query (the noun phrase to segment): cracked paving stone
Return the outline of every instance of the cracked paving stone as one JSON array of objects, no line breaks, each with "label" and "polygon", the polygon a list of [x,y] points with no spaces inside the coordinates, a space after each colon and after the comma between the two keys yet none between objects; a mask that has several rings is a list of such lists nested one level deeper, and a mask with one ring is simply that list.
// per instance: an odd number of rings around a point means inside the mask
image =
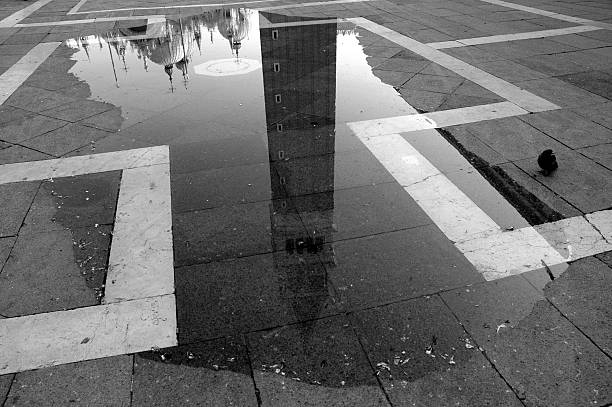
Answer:
[{"label": "cracked paving stone", "polygon": [[592,257],[579,260],[570,264],[569,268],[558,278],[547,285],[544,291],[545,295],[569,320],[579,328],[612,358],[612,340],[610,324],[612,320],[612,275],[607,265]]},{"label": "cracked paving stone", "polygon": [[503,381],[437,295],[408,301],[358,312],[354,314],[358,331],[370,360],[377,370],[377,374],[392,402],[396,405],[440,406],[444,405],[495,406],[522,406],[515,394]]},{"label": "cracked paving stone", "polygon": [[612,385],[608,379],[612,373],[612,361],[597,348],[550,304],[542,295],[521,276],[513,277],[459,289],[441,294],[445,301],[477,343],[486,351],[487,356],[525,404],[529,406],[550,405],[560,406],[601,405],[612,397]]},{"label": "cracked paving stone", "polygon": [[343,316],[338,316],[281,327],[273,330],[253,333],[248,336],[248,344],[255,381],[264,406],[284,406],[291,405],[312,406],[330,405],[337,406],[386,406],[387,403],[350,324]]}]

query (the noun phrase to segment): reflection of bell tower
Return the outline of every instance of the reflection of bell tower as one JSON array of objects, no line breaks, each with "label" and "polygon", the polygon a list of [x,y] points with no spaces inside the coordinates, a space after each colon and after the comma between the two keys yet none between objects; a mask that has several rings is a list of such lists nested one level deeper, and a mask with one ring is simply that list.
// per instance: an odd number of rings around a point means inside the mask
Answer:
[{"label": "reflection of bell tower", "polygon": [[[308,19],[260,12],[260,35],[262,59],[272,195],[271,216],[275,268],[280,279],[281,295],[291,302],[298,319],[302,321],[317,318],[329,297],[327,284],[326,267],[335,264],[331,242],[334,200],[333,194],[334,176],[336,69],[336,20],[326,24],[304,25],[294,24]],[[304,225],[308,233],[305,237]]]}]

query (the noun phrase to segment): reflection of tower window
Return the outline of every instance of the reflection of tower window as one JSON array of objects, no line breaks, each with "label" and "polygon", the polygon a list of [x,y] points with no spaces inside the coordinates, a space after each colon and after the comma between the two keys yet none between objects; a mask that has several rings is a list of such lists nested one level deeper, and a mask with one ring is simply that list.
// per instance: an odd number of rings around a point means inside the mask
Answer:
[{"label": "reflection of tower window", "polygon": [[280,72],[280,63],[275,63],[274,62],[273,67],[274,72]]},{"label": "reflection of tower window", "polygon": [[278,156],[280,160],[283,160],[285,157],[285,152],[282,150],[281,149],[278,153]]},{"label": "reflection of tower window", "polygon": [[279,123],[276,125],[277,129],[278,132],[282,132],[283,131],[283,127],[282,123]]},{"label": "reflection of tower window", "polygon": [[272,30],[272,38],[273,40],[277,40],[278,38],[278,30]]},{"label": "reflection of tower window", "polygon": [[286,183],[286,178],[284,177],[280,177],[280,183],[281,185],[285,185]]},{"label": "reflection of tower window", "polygon": [[277,103],[281,103],[281,96],[280,94],[276,94],[275,97],[275,102]]}]

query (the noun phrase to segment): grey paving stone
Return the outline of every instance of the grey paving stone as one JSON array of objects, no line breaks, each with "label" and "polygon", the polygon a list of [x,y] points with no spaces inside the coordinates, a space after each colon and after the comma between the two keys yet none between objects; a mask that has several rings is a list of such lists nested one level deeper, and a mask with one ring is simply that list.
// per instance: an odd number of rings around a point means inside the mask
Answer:
[{"label": "grey paving stone", "polygon": [[452,93],[458,95],[469,96],[473,97],[484,98],[492,100],[503,101],[504,99],[492,92],[473,82],[466,80]]},{"label": "grey paving stone", "polygon": [[557,194],[550,189],[543,185],[531,176],[518,167],[513,163],[503,163],[498,166],[509,175],[513,180],[519,184],[529,192],[536,196],[539,200],[555,211],[562,215],[564,218],[576,216],[580,216],[584,214],[577,209]]},{"label": "grey paving stone", "polygon": [[513,83],[527,80],[544,78],[550,76],[550,75],[528,68],[514,61],[506,60],[501,61],[496,61],[477,64],[478,67],[500,78]]},{"label": "grey paving stone", "polygon": [[612,319],[612,274],[606,264],[594,258],[590,257],[573,262],[567,270],[558,278],[545,287],[545,295],[571,322],[582,330],[587,336],[610,356],[612,356],[612,329],[609,323]]},{"label": "grey paving stone", "polygon": [[469,292],[464,289],[442,294],[444,299],[479,345],[483,347],[495,367],[528,406],[544,405],[567,406],[604,404],[611,398],[612,386],[607,378],[612,374],[612,361],[597,348],[546,301],[541,299],[541,295],[520,276],[510,283],[506,279],[470,287]]},{"label": "grey paving stone", "polygon": [[400,87],[403,85],[411,78],[415,75],[414,73],[397,71],[381,70],[374,69],[373,74],[377,77],[383,82],[392,86],[396,87]]},{"label": "grey paving stone", "polygon": [[587,72],[580,72],[567,75],[561,76],[559,78],[574,85],[586,90],[604,97],[608,99],[612,99],[612,75],[601,71],[591,71]]},{"label": "grey paving stone", "polygon": [[597,258],[606,264],[611,268],[612,268],[612,251],[610,251],[597,255],[596,258]]},{"label": "grey paving stone", "polygon": [[300,196],[294,200],[296,207],[305,226],[311,233],[316,232],[313,238],[322,231],[333,232],[326,236],[326,241],[336,241],[360,237],[431,224],[431,220],[397,183],[388,183],[380,185],[346,189],[333,192]]},{"label": "grey paving stone", "polygon": [[484,62],[498,61],[502,60],[506,58],[497,54],[485,51],[481,49],[476,46],[466,46],[468,47],[453,48],[445,49],[444,52],[470,64],[476,64]]},{"label": "grey paving stone", "polygon": [[13,143],[18,143],[33,138],[50,131],[54,130],[67,124],[67,122],[37,114],[28,114],[28,115],[21,117],[4,124],[0,125],[0,138],[1,140]]},{"label": "grey paving stone", "polygon": [[36,44],[40,43],[46,35],[45,33],[27,34],[22,34],[18,32],[7,39],[3,42],[3,45],[9,45]]},{"label": "grey paving stone", "polygon": [[13,145],[13,146],[0,150],[0,165],[18,162],[22,162],[42,160],[56,158],[50,155],[42,153],[35,150],[17,145]]},{"label": "grey paving stone", "polygon": [[564,44],[567,44],[579,49],[587,49],[603,47],[612,45],[612,41],[603,41],[586,37],[582,35],[576,34],[570,34],[568,35],[556,36],[548,38],[552,41],[557,42]]},{"label": "grey paving stone", "polygon": [[126,407],[130,405],[130,393],[132,366],[132,356],[126,355],[87,361],[18,373],[16,377],[6,402],[6,406],[68,406],[95,406]]},{"label": "grey paving stone", "polygon": [[559,168],[552,176],[546,177],[540,174],[537,164],[533,159],[517,161],[516,165],[545,185],[584,213],[589,213],[599,210],[608,209],[612,204],[612,172],[593,161],[575,152],[558,154],[557,159],[559,163]]},{"label": "grey paving stone", "polygon": [[576,47],[558,42],[553,41],[551,38],[542,38],[519,40],[512,43],[524,50],[528,50],[533,52],[533,55],[544,55],[559,54],[563,53],[577,50]]},{"label": "grey paving stone", "polygon": [[[190,212],[173,215],[174,253],[176,266],[200,263],[256,254],[272,252],[272,244],[271,217],[274,211],[273,206],[269,201]],[[283,217],[292,219],[293,223],[297,228],[301,223],[295,210],[289,210]],[[304,236],[308,235],[304,229]]]},{"label": "grey paving stone", "polygon": [[461,76],[456,73],[435,63],[430,63],[430,64],[420,71],[419,73],[423,74],[432,75],[444,76],[455,77],[459,78]]},{"label": "grey paving stone", "polygon": [[20,119],[26,117],[31,113],[28,111],[10,106],[8,104],[0,105],[0,126],[11,121]]},{"label": "grey paving stone", "polygon": [[291,405],[314,406],[326,405],[331,406],[384,406],[388,405],[356,337],[352,328],[344,317],[339,316],[284,327],[271,331],[249,334],[248,341],[255,381],[260,393],[263,406],[284,406]]},{"label": "grey paving stone", "polygon": [[465,258],[435,226],[425,226],[411,229],[363,238],[341,241],[333,244],[336,265],[331,269],[329,278],[337,288],[341,301],[352,309],[369,305],[389,303],[400,299],[407,299],[471,283],[482,281],[482,277]]},{"label": "grey paving stone", "polygon": [[[135,356],[132,406],[250,406],[257,406],[257,400],[246,350],[242,340],[237,337],[231,337],[166,349],[159,353],[147,352]],[[160,358],[163,354],[165,361]]]},{"label": "grey paving stone", "polygon": [[34,72],[24,83],[25,86],[29,86],[47,90],[50,91],[55,91],[64,88],[73,86],[79,83],[77,79],[72,75],[65,72],[53,72],[40,70]]},{"label": "grey paving stone", "polygon": [[[1,375],[0,378],[0,402],[5,403],[6,396],[7,396],[13,381],[15,375],[13,374],[10,374],[6,375]],[[0,316],[0,319],[4,318]]]},{"label": "grey paving stone", "polygon": [[573,110],[579,114],[590,119],[595,122],[612,130],[612,102],[607,103],[598,104],[594,105],[590,105],[587,107],[578,107]]},{"label": "grey paving stone", "polygon": [[172,175],[171,180],[173,208],[175,213],[253,202],[271,200],[270,167],[268,163],[199,171],[183,174]]},{"label": "grey paving stone", "polygon": [[416,109],[427,112],[437,111],[440,105],[445,101],[448,96],[447,94],[443,93],[403,88],[399,91],[406,102]]},{"label": "grey paving stone", "polygon": [[19,236],[0,276],[0,314],[8,316],[17,316],[68,309],[84,306],[97,305],[99,301],[96,290],[88,286],[85,276],[90,267],[105,263],[107,251],[99,249],[92,254],[101,257],[92,262],[92,266],[84,260],[79,264],[79,247],[74,245],[75,235],[69,231],[55,231],[43,233]]},{"label": "grey paving stone", "polygon": [[11,236],[16,236],[29,209],[39,187],[39,182],[25,182],[21,183],[13,183],[0,185],[0,210],[2,214],[0,217],[0,237]]},{"label": "grey paving stone", "polygon": [[467,125],[466,129],[508,160],[517,160],[536,157],[545,149],[550,148],[557,152],[569,152],[568,148],[545,134],[523,122],[516,117],[485,121]]},{"label": "grey paving stone", "polygon": [[22,143],[24,146],[32,148],[57,157],[64,155],[79,148],[90,144],[108,136],[113,133],[86,126],[83,126],[77,123],[72,123],[63,127],[46,133],[34,138],[27,140]]},{"label": "grey paving stone", "polygon": [[487,98],[464,95],[453,93],[445,99],[445,100],[440,106],[437,110],[447,110],[489,104],[499,102],[501,98],[492,98],[494,99]]},{"label": "grey paving stone", "polygon": [[306,321],[328,315],[337,314],[341,312],[335,301],[333,290],[327,280],[327,275],[317,253],[298,253],[294,251],[252,256],[228,261],[210,263],[178,268],[175,274],[176,279],[179,343],[184,344],[200,340],[270,328],[285,324]]},{"label": "grey paving stone", "polygon": [[449,77],[434,75],[426,75],[418,73],[402,86],[402,88],[423,90],[432,92],[447,93],[451,93],[457,89],[462,84],[464,80],[460,78]]},{"label": "grey paving stone", "polygon": [[[487,164],[494,165],[507,162],[509,161],[490,147],[469,131],[468,125],[460,125],[443,128],[456,142],[472,154],[479,158],[479,161],[473,160],[469,160],[473,166],[479,166],[483,164],[480,160]],[[464,160],[460,160],[456,163],[446,157],[451,156],[456,156],[456,154],[451,154],[453,147],[447,141],[441,141],[442,137],[422,139],[424,137],[418,137],[419,132],[413,132],[414,136],[407,134],[403,135],[415,146],[424,146],[417,149],[426,148],[427,145],[433,145],[429,148],[433,152],[436,147],[450,152],[442,155],[435,165],[439,168],[444,168],[442,172],[450,170],[454,171],[467,168]],[[430,159],[434,161],[438,154],[430,154]]]},{"label": "grey paving stone", "polygon": [[612,170],[612,143],[607,144],[603,144],[578,150],[579,152],[588,157],[594,161],[602,165],[611,170]]},{"label": "grey paving stone", "polygon": [[466,349],[466,344],[472,341],[438,296],[434,296],[394,304],[356,313],[354,318],[371,362],[378,370],[378,376],[392,402],[397,405],[439,406],[443,405],[498,406],[522,406],[519,400],[477,348]]},{"label": "grey paving stone", "polygon": [[72,229],[83,227],[93,227],[97,224],[102,225],[113,225],[121,175],[120,170],[110,172],[81,175],[76,177],[54,178],[53,182],[49,181],[42,182],[41,187],[37,194],[23,223],[21,233],[31,233]]},{"label": "grey paving stone", "polygon": [[400,47],[386,47],[374,45],[364,47],[363,52],[368,56],[375,57],[388,58],[394,56],[404,49]]},{"label": "grey paving stone", "polygon": [[11,106],[34,112],[40,112],[58,106],[72,102],[74,99],[62,95],[58,93],[38,88],[23,85],[9,97],[5,103]]},{"label": "grey paving stone", "polygon": [[588,69],[584,66],[573,62],[563,54],[557,54],[553,55],[536,55],[515,59],[517,63],[527,67],[535,71],[540,72],[548,76],[558,76],[583,72]]},{"label": "grey paving stone", "polygon": [[557,110],[520,116],[519,119],[531,125],[549,136],[571,148],[578,148],[596,145],[604,143],[612,143],[612,130],[608,129],[582,117],[575,113],[566,109]]},{"label": "grey paving stone", "polygon": [[114,107],[109,104],[101,102],[88,100],[80,100],[47,110],[43,111],[42,114],[59,119],[72,122],[76,122],[96,115],[112,109]]},{"label": "grey paving stone", "polygon": [[199,171],[270,162],[269,161],[269,154],[266,145],[261,139],[257,139],[250,137],[239,137],[241,138],[228,139],[206,142],[200,142],[176,145],[170,146],[171,162],[171,171],[172,175],[190,173]]},{"label": "grey paving stone", "polygon": [[17,238],[11,237],[3,237],[5,238],[0,238],[0,271],[1,271],[8,257],[16,239]]},{"label": "grey paving stone", "polygon": [[376,70],[393,71],[398,72],[417,73],[429,64],[429,62],[424,60],[416,60],[412,59],[400,58],[393,57],[382,63],[376,66]]}]

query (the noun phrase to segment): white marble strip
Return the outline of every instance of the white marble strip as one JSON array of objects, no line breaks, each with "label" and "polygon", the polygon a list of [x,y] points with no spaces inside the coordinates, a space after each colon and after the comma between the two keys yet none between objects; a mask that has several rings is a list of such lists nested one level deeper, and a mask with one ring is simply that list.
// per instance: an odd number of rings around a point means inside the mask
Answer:
[{"label": "white marble strip", "polygon": [[29,162],[0,165],[0,184],[16,182],[42,180],[52,178],[73,176],[107,171],[120,170],[169,163],[169,153],[168,146],[158,146],[105,153]]},{"label": "white marble strip", "polygon": [[88,0],[80,0],[78,3],[67,12],[67,15],[76,14],[77,12]]},{"label": "white marble strip", "polygon": [[446,110],[421,114],[417,114],[377,119],[348,123],[348,126],[357,134],[368,137],[375,137],[383,135],[438,128],[450,126],[515,116],[527,114],[528,112],[512,103],[508,102],[501,102],[491,104]]},{"label": "white marble strip", "polygon": [[151,166],[127,169],[123,171],[117,207],[105,289],[104,304],[174,293],[174,281],[170,173],[169,163]]},{"label": "white marble strip", "polygon": [[1,20],[0,21],[0,28],[8,28],[13,27],[22,20],[26,18],[30,15],[36,11],[49,3],[54,0],[39,0],[35,2],[20,10]]},{"label": "white marble strip", "polygon": [[456,246],[487,280],[493,280],[541,268],[545,265],[549,267],[612,250],[612,210],[606,210],[587,215],[569,218],[558,221],[511,231],[504,231],[493,233],[485,233],[477,238],[455,243]]},{"label": "white marble strip", "polygon": [[177,345],[176,331],[177,327],[175,297],[171,294],[162,296],[91,307],[12,318],[0,319],[0,375],[99,358],[145,351],[155,347],[163,348]]},{"label": "white marble strip", "polygon": [[370,31],[434,62],[495,93],[529,112],[537,112],[560,109],[558,106],[538,96],[519,87],[456,58],[446,54],[429,46],[362,17],[347,19],[350,21]]},{"label": "white marble strip", "polygon": [[578,26],[574,27],[526,32],[510,34],[488,36],[462,39],[452,41],[448,41],[427,43],[426,45],[439,50],[439,49],[456,48],[482,44],[496,43],[529,39],[542,38],[572,34],[600,30],[600,27],[588,26]]},{"label": "white marble strip", "polygon": [[357,136],[406,191],[428,215],[452,242],[469,239],[488,231],[499,230],[499,226],[468,197],[411,145],[404,138],[397,134],[391,134],[375,137],[368,137],[362,134],[356,133]]},{"label": "white marble strip", "polygon": [[580,216],[535,226],[534,229],[540,234],[563,256],[566,261],[574,260],[612,250],[612,210],[607,210],[593,213],[584,217]]},{"label": "white marble strip", "polygon": [[0,105],[3,104],[48,57],[62,42],[48,42],[46,43],[39,43],[7,70],[0,75]]},{"label": "white marble strip", "polygon": [[481,0],[481,1],[514,9],[519,10],[560,20],[574,23],[595,26],[605,29],[612,29],[612,24],[576,17],[565,15],[518,4],[499,0]]},{"label": "white marble strip", "polygon": [[455,243],[455,245],[483,276],[488,281],[523,273],[532,270],[543,268],[544,264],[551,266],[565,262],[565,260],[557,250],[541,235],[532,227],[509,231],[497,231],[493,233],[484,233],[482,236]]}]

